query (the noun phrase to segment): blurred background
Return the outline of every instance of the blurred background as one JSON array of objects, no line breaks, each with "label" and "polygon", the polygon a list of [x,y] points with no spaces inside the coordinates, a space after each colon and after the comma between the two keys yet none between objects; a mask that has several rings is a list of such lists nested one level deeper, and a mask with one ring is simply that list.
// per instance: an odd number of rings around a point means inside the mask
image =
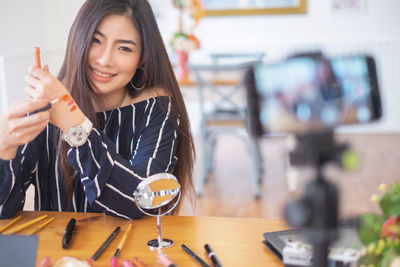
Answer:
[{"label": "blurred background", "polygon": [[[275,218],[280,217],[283,206],[288,200],[301,194],[303,185],[313,176],[312,170],[304,168],[298,170],[297,184],[292,188],[288,175],[286,135],[276,135],[258,140],[256,145],[262,155],[260,162],[261,170],[260,174],[259,197],[254,196],[253,176],[254,159],[246,142],[246,134],[220,131],[214,141],[213,168],[207,172],[206,183],[203,183],[205,168],[204,157],[205,149],[203,136],[204,124],[203,108],[198,77],[193,66],[200,65],[216,66],[215,55],[231,59],[235,55],[261,54],[264,61],[276,61],[295,53],[320,50],[329,56],[359,53],[366,53],[374,57],[376,61],[383,108],[383,119],[374,124],[341,127],[337,129],[338,139],[349,143],[360,154],[361,165],[356,171],[349,173],[333,167],[328,169],[328,176],[340,187],[340,214],[347,217],[378,209],[369,199],[380,183],[391,183],[400,179],[400,104],[400,27],[400,2],[396,0],[252,0],[233,0],[229,1],[215,0],[150,0],[166,47],[176,71],[187,106],[196,143],[198,163],[195,171],[196,188],[203,187],[201,196],[192,201],[185,199],[181,215],[256,217]],[[57,74],[63,59],[69,29],[83,0],[15,0],[2,3],[0,13],[1,30],[0,57],[0,110],[4,111],[11,103],[24,98],[24,77],[32,61],[33,46],[40,46],[42,51],[42,61],[49,64],[50,72]],[[32,201],[28,201],[25,208],[32,209]],[[230,76],[229,81],[235,80],[239,76]]]}]

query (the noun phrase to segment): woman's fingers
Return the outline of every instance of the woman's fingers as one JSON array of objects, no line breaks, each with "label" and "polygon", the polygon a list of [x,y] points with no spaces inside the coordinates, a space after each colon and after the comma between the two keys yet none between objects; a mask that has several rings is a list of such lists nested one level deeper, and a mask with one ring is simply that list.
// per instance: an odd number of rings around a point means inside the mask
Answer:
[{"label": "woman's fingers", "polygon": [[[24,79],[28,86],[25,90],[31,97],[36,98],[44,97],[45,98],[51,98],[58,84],[57,82],[58,80],[51,75],[51,74],[44,70],[40,69],[36,67],[32,67],[29,69],[29,73]],[[45,68],[48,70],[48,67]]]},{"label": "woman's fingers", "polygon": [[28,100],[14,104],[2,115],[0,117],[0,158],[6,160],[14,158],[19,145],[25,144],[33,140],[46,126],[49,122],[49,111],[40,112],[27,116],[26,114],[39,109],[47,105],[48,101],[43,99],[38,100]]},{"label": "woman's fingers", "polygon": [[39,91],[34,88],[30,86],[26,86],[24,90],[27,95],[32,99],[36,99],[40,98],[41,95]]},{"label": "woman's fingers", "polygon": [[33,66],[32,65],[29,69],[29,74],[30,74],[35,78],[39,80],[46,80],[51,79],[52,76],[51,75],[48,71],[48,67],[45,68],[47,69],[41,69],[37,67]]},{"label": "woman's fingers", "polygon": [[[29,74],[25,78],[26,83],[31,87],[26,89],[27,93],[34,98],[39,96],[40,97],[48,98],[49,100],[54,99],[64,94],[68,93],[68,91],[62,83],[55,77],[48,72],[48,68],[47,64],[43,70],[39,68],[32,66],[29,70]],[[31,89],[37,90],[36,92]]]},{"label": "woman's fingers", "polygon": [[43,124],[46,125],[49,121],[49,116],[45,114],[49,112],[43,112],[27,117],[13,120],[8,122],[8,135],[15,137],[19,139],[22,135],[27,135],[25,134],[33,129],[37,129],[35,127],[39,125],[38,129],[39,128],[41,128]]},{"label": "woman's fingers", "polygon": [[33,126],[40,123],[44,122],[48,123],[49,119],[49,112],[43,111],[45,112],[40,112],[35,114],[19,118],[14,119],[10,121],[9,121],[8,125],[9,125],[10,132],[14,132],[19,131],[24,128]]},{"label": "woman's fingers", "polygon": [[6,118],[9,119],[25,117],[26,113],[31,113],[42,108],[46,106],[49,102],[47,99],[38,99],[34,100],[27,100],[13,104],[7,111],[5,114]]},{"label": "woman's fingers", "polygon": [[31,66],[28,71],[29,73],[30,74],[39,79],[42,78],[43,78],[43,73],[41,73],[45,71],[35,66]]},{"label": "woman's fingers", "polygon": [[42,90],[43,86],[42,81],[32,75],[28,75],[26,76],[25,76],[24,80],[27,84],[33,88]]},{"label": "woman's fingers", "polygon": [[42,112],[29,116],[10,120],[6,123],[7,127],[3,133],[7,135],[8,145],[12,146],[21,145],[29,142],[33,140],[46,126],[49,122],[49,112]]},{"label": "woman's fingers", "polygon": [[21,129],[14,134],[15,138],[14,140],[15,144],[16,145],[20,145],[25,144],[33,140],[37,135],[41,133],[48,123],[48,121],[42,121],[42,122],[35,124],[31,126],[25,127]]}]

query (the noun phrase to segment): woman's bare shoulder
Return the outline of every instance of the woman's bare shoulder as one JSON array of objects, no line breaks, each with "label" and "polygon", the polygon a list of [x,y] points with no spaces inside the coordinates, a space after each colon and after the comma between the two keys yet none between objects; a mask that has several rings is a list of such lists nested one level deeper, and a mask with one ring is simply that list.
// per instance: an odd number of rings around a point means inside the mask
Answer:
[{"label": "woman's bare shoulder", "polygon": [[144,101],[148,99],[157,97],[162,96],[168,96],[172,95],[163,88],[159,88],[153,87],[155,88],[150,88],[145,90],[145,91],[140,94],[136,96],[131,98],[131,104],[134,104],[139,102]]}]

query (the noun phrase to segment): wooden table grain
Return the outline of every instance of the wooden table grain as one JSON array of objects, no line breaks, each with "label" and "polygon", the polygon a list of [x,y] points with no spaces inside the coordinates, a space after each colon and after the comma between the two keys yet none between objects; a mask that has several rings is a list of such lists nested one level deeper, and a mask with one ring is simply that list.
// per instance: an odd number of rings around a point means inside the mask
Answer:
[{"label": "wooden table grain", "polygon": [[[36,233],[39,237],[39,244],[37,258],[37,266],[45,256],[50,256],[54,262],[66,255],[84,260],[90,258],[103,242],[117,226],[121,226],[121,231],[99,258],[94,262],[94,266],[110,266],[110,259],[114,254],[118,244],[129,224],[133,224],[132,228],[120,255],[120,261],[134,257],[139,257],[149,266],[162,266],[157,263],[157,251],[152,251],[146,246],[147,241],[157,237],[156,217],[146,217],[134,221],[117,218],[97,213],[47,212],[22,211],[16,214],[14,218],[21,213],[22,217],[13,227],[46,214],[50,217],[55,217],[54,221]],[[182,250],[181,244],[185,244],[212,266],[205,253],[204,244],[209,243],[225,267],[234,266],[282,266],[281,262],[262,244],[263,232],[283,230],[289,228],[282,220],[247,218],[203,217],[178,216],[163,216],[162,222],[163,237],[173,239],[175,243],[172,247],[162,250],[181,267],[200,266],[191,257]],[[67,224],[71,218],[75,218],[77,222],[77,227],[74,232],[69,249],[63,249],[61,244],[64,231]],[[30,234],[41,223],[38,223],[18,233],[19,234]],[[0,227],[6,225],[13,218],[0,221]]]}]

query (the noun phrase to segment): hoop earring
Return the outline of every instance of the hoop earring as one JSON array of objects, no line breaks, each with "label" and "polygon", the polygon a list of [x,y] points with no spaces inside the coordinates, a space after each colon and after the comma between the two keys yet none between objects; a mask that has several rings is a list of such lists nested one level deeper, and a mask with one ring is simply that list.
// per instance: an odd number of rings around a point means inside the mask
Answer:
[{"label": "hoop earring", "polygon": [[[138,91],[143,89],[145,88],[145,84],[144,84],[140,87],[136,87],[132,82],[132,80],[129,82],[130,84],[133,88],[134,89]],[[145,70],[144,68],[140,66],[140,67],[137,68],[140,69],[143,71],[144,75],[146,75]],[[135,72],[135,74],[134,77],[136,74]],[[143,81],[143,78],[142,79]]]}]

